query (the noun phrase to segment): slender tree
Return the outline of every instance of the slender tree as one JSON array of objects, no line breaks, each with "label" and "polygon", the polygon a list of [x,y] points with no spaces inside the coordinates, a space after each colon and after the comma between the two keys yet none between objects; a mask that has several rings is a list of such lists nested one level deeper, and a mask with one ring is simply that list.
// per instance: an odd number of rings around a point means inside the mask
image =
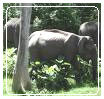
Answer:
[{"label": "slender tree", "polygon": [[[23,92],[28,89],[31,89],[31,83],[28,71],[28,45],[29,29],[30,25],[31,13],[32,8],[30,7],[22,7],[21,10],[21,23],[19,42],[18,49],[17,60],[14,72],[13,78],[12,89],[16,92],[21,91]],[[33,4],[26,3],[24,3],[20,5],[24,6],[30,6]]]}]

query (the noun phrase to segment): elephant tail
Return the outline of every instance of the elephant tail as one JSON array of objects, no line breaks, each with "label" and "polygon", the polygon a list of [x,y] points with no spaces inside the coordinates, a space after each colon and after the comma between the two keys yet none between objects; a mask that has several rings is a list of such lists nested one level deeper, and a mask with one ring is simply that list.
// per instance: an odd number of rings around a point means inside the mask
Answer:
[{"label": "elephant tail", "polygon": [[28,46],[29,48],[33,46],[34,45],[36,45],[40,36],[40,33],[37,33],[36,32],[32,33],[29,37],[29,45]]}]

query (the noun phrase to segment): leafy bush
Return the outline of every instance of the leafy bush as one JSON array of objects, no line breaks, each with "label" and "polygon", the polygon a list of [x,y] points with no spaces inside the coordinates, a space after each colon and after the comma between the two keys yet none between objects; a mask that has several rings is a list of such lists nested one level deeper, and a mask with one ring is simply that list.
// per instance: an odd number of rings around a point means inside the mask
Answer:
[{"label": "leafy bush", "polygon": [[41,62],[43,63],[37,62],[39,61],[33,62],[31,63],[32,69],[30,73],[30,76],[32,80],[36,80],[37,87],[41,89],[41,88],[45,88],[49,90],[54,90],[67,89],[69,85],[67,78],[69,77],[69,74],[71,74],[71,65],[68,63],[64,61],[63,57],[59,57],[56,59],[51,61],[51,63],[45,62]]},{"label": "leafy bush", "polygon": [[[41,61],[31,62],[31,64],[29,66],[30,76],[32,80],[33,86],[35,82],[36,83],[34,87],[36,87],[39,89],[36,89],[42,91],[44,88],[45,92],[46,90],[53,91],[53,92],[56,91],[63,89],[61,90],[66,90],[75,86],[76,86],[76,83],[74,73],[75,71],[73,69],[73,65],[72,67],[70,63],[69,63],[64,60],[64,57],[60,56],[57,59],[53,60],[52,60],[49,62],[39,62]],[[81,84],[91,84],[92,87],[94,84],[93,82],[92,84],[91,74],[92,76],[91,69],[91,61],[89,64],[85,61],[84,61],[79,57],[81,56],[77,56],[77,58],[80,63],[81,71],[80,70],[81,76]],[[16,53],[13,52],[17,49],[12,48],[8,48],[7,51],[7,75],[8,77],[12,77],[13,75],[13,71],[16,61],[17,57]],[[3,62],[3,75],[5,78],[6,70],[6,55],[5,57],[6,51],[4,51]],[[101,77],[101,64],[100,62],[99,74]],[[100,79],[100,83],[101,85],[101,81]]]},{"label": "leafy bush", "polygon": [[8,48],[7,51],[7,67],[6,64],[6,51],[3,52],[3,75],[5,78],[6,74],[6,67],[7,69],[7,75],[8,77],[12,77],[13,75],[13,70],[16,63],[17,56],[16,53],[14,53],[16,49],[14,48]]},{"label": "leafy bush", "polygon": [[[69,78],[70,78],[74,80],[75,80],[74,77],[74,72],[73,68],[70,63],[67,63],[64,59],[64,57],[60,56],[56,59],[51,61],[50,63],[46,62],[40,62],[38,61],[34,62],[33,61],[29,67],[30,69],[32,68],[31,72],[30,73],[31,79],[33,80],[37,80],[37,82],[43,80],[43,82],[47,84],[47,85],[51,83],[53,83],[52,87],[53,86],[55,86],[55,83],[53,82],[57,82],[56,85],[60,83],[61,87],[62,82],[66,83],[69,82]],[[81,76],[81,82],[83,83],[87,81],[87,82],[91,82],[91,74],[92,76],[91,69],[91,61],[89,64],[85,61],[83,61],[78,55],[78,61],[80,62],[81,72],[80,70]],[[16,53],[14,53],[16,49],[14,48],[8,48],[7,51],[7,73],[8,77],[12,77],[13,73],[14,65],[15,67],[17,57]],[[3,72],[5,78],[6,70],[6,51],[4,51],[3,54]],[[101,64],[100,62],[99,74],[101,77]],[[47,86],[45,85],[44,85],[45,87]],[[41,83],[40,85],[42,85]]]},{"label": "leafy bush", "polygon": [[81,56],[78,56],[78,60],[80,64],[80,68],[81,78],[82,83],[86,82],[87,81],[91,82],[92,80],[92,68],[91,61],[88,62],[90,63],[88,63],[81,58],[79,57]]},{"label": "leafy bush", "polygon": [[[39,89],[41,89],[45,88],[49,90],[55,90],[55,91],[63,89],[66,90],[74,85],[76,85],[75,77],[74,73],[77,71],[73,70],[73,66],[71,66],[71,64],[66,62],[64,59],[65,58],[61,56],[60,55],[57,59],[53,60],[52,59],[50,63],[46,62],[38,62],[40,61],[33,62],[31,63],[32,69],[30,71],[30,76],[33,81],[35,81],[36,85]],[[82,60],[79,56],[77,56],[78,58],[79,63],[80,61],[80,66],[81,80],[81,84],[87,83],[91,83],[92,85],[95,83],[92,83],[92,77],[91,74],[92,76],[91,68],[92,70],[91,66],[92,68],[91,64],[91,60],[90,63],[86,63],[88,62]]]}]

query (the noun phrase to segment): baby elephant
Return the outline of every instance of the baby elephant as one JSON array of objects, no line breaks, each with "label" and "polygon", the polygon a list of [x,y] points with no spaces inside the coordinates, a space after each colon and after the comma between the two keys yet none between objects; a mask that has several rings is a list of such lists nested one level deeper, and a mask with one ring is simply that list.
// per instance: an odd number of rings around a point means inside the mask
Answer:
[{"label": "baby elephant", "polygon": [[56,29],[45,29],[47,30],[37,31],[33,33],[29,36],[29,44],[28,46],[31,60],[33,61],[38,59],[41,60],[46,61],[44,60],[49,60],[57,58],[57,56],[62,55],[64,56],[66,60],[70,62],[73,65],[74,69],[78,72],[75,75],[77,82],[80,82],[80,66],[78,64],[77,57],[75,56],[79,55],[85,60],[87,61],[91,59],[92,61],[92,76],[93,80],[96,80],[97,72],[97,61],[96,46],[95,46],[91,37],[87,36],[80,36],[73,33],[63,31]]}]

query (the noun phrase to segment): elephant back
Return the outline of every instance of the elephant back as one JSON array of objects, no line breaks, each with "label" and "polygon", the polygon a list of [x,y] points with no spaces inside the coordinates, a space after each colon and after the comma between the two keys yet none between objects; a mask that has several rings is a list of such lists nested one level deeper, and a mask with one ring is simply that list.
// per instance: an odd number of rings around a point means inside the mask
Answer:
[{"label": "elephant back", "polygon": [[49,32],[62,34],[68,36],[69,34],[69,32],[64,31],[57,29],[44,29],[43,31]]}]

